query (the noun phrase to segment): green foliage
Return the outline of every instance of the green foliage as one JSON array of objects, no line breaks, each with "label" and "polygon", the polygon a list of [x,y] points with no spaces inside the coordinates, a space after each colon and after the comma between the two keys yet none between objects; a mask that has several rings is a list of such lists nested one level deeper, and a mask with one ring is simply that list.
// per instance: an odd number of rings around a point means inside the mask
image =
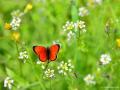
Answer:
[{"label": "green foliage", "polygon": [[[120,79],[119,81],[120,73],[120,50],[116,43],[116,39],[120,38],[120,0],[103,0],[102,5],[97,5],[87,6],[88,0],[29,0],[33,8],[26,13],[22,18],[21,16],[21,22],[20,26],[17,31],[20,36],[17,41],[12,38],[14,31],[12,30],[5,30],[4,26],[6,22],[11,22],[12,18],[11,13],[16,10],[23,12],[26,6],[29,2],[25,0],[0,0],[0,58],[0,90],[8,90],[4,86],[4,80],[7,76],[11,77],[14,81],[12,88],[14,90],[106,90],[108,86],[108,88],[117,90],[120,89]],[[50,63],[48,67],[53,68],[56,72],[55,78],[51,79],[45,79],[42,77],[44,72],[40,65],[36,64],[38,57],[34,53],[32,47],[36,45],[41,45],[46,47],[52,45],[55,40],[59,40],[61,46],[59,54],[58,52],[58,57],[56,61]],[[78,20],[85,21],[86,29],[87,31],[83,34],[76,32],[75,34],[79,38],[72,38],[68,43],[67,38],[67,32],[64,33],[63,27],[67,21],[76,22]],[[61,61],[67,62],[70,58],[74,66],[74,72],[69,74],[66,76],[57,74],[57,67]],[[99,65],[100,58],[101,54],[110,54],[112,61],[107,65]],[[95,75],[95,79],[96,83],[95,85],[88,85],[84,82],[84,78],[87,74],[91,74]],[[78,16],[79,8],[85,6],[89,10],[89,14],[84,17]],[[18,57],[20,52],[26,50],[29,57],[24,64]],[[74,74],[77,74],[77,78],[76,78]],[[106,24],[108,24],[108,28],[107,28]],[[97,69],[100,68],[100,71]],[[108,32],[104,31],[108,30]]]}]

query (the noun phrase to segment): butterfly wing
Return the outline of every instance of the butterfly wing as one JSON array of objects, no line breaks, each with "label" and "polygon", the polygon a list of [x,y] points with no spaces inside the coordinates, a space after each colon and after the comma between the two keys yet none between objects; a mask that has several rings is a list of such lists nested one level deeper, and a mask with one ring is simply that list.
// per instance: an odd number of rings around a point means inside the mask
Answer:
[{"label": "butterfly wing", "polygon": [[59,53],[60,45],[59,44],[56,44],[52,45],[49,49],[49,59],[52,61],[56,60],[57,56],[58,51]]},{"label": "butterfly wing", "polygon": [[47,53],[47,49],[45,47],[41,46],[33,46],[33,50],[39,58],[41,60],[39,61],[45,62],[48,58]]}]

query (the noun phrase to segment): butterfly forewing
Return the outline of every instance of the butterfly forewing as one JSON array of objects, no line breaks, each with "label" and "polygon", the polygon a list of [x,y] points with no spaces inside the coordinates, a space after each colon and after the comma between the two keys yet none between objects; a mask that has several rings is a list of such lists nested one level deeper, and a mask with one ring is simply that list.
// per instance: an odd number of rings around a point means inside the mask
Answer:
[{"label": "butterfly forewing", "polygon": [[47,53],[47,49],[45,47],[41,46],[33,46],[33,49],[34,51],[38,56],[40,60],[40,61],[45,62],[48,58]]},{"label": "butterfly forewing", "polygon": [[53,61],[57,58],[57,53],[59,52],[60,46],[59,44],[54,44],[56,45],[52,45],[49,49],[49,58],[52,62]]}]

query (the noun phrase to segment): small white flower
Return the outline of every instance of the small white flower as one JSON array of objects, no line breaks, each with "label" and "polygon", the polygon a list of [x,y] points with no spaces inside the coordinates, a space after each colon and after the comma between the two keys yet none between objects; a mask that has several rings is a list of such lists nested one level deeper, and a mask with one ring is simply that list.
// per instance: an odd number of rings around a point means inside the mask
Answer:
[{"label": "small white flower", "polygon": [[84,33],[86,32],[85,26],[86,28],[85,22],[80,20],[81,21],[76,21],[78,22],[74,23],[74,25],[76,29],[77,32],[79,30]]},{"label": "small white flower", "polygon": [[85,7],[80,7],[79,10],[79,14],[78,12],[79,16],[83,17],[88,15],[89,13],[88,9]]},{"label": "small white flower", "polygon": [[111,58],[109,54],[102,54],[100,58],[100,62],[104,65],[109,64],[111,60]]},{"label": "small white flower", "polygon": [[60,74],[67,75],[68,72],[72,72],[72,71],[74,67],[71,63],[71,60],[68,60],[68,62],[61,61],[58,67],[57,67],[59,75]]},{"label": "small white flower", "polygon": [[55,77],[54,70],[50,69],[47,69],[45,72],[45,76],[48,78],[52,78]]},{"label": "small white flower", "polygon": [[89,6],[94,6],[101,5],[103,1],[104,0],[88,0],[90,1],[86,4]]},{"label": "small white flower", "polygon": [[6,77],[4,81],[4,87],[8,87],[8,89],[12,89],[12,84],[14,83],[14,79],[13,81],[10,77]]},{"label": "small white flower", "polygon": [[80,20],[81,21],[76,21],[78,22],[74,23],[76,30],[77,28],[84,29],[85,29],[86,25],[85,26],[85,22]]},{"label": "small white flower", "polygon": [[13,18],[10,24],[11,25],[13,30],[17,30],[19,28],[21,21],[20,17],[13,17]]},{"label": "small white flower", "polygon": [[28,55],[27,51],[24,51],[19,53],[19,57],[18,58],[22,60],[23,60],[24,64],[26,61],[27,58],[28,60]]},{"label": "small white flower", "polygon": [[11,15],[13,16],[11,17],[20,17],[24,15],[24,13],[22,12],[19,11],[21,10],[14,10],[16,11],[12,11]]},{"label": "small white flower", "polygon": [[89,74],[86,76],[85,76],[84,80],[87,85],[94,84],[92,85],[96,84],[95,80],[94,79],[95,77],[93,75]]},{"label": "small white flower", "polygon": [[70,30],[74,29],[74,23],[72,22],[67,21],[65,25],[63,27],[64,31]]},{"label": "small white flower", "polygon": [[75,38],[75,33],[74,33],[71,31],[70,30],[67,34],[67,39],[68,43],[72,38]]},{"label": "small white flower", "polygon": [[94,0],[94,3],[100,5],[101,5],[103,0]]}]

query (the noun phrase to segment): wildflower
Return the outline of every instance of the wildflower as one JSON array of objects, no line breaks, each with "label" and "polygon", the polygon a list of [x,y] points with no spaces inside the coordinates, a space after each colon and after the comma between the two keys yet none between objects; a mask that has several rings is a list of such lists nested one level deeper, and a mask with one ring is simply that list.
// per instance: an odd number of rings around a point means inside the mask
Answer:
[{"label": "wildflower", "polygon": [[93,75],[89,74],[86,76],[85,76],[84,80],[87,85],[94,84],[92,85],[96,84],[95,80],[94,79],[95,77]]},{"label": "wildflower", "polygon": [[100,59],[100,63],[103,65],[109,64],[109,63],[111,60],[111,58],[109,54],[102,54]]},{"label": "wildflower", "polygon": [[65,25],[63,27],[64,31],[69,30],[75,29],[74,28],[74,23],[72,22],[67,21]]},{"label": "wildflower", "polygon": [[18,17],[13,17],[13,18],[10,24],[13,30],[17,30],[19,28],[21,21],[22,20]]},{"label": "wildflower", "polygon": [[75,34],[71,31],[70,30],[67,34],[67,39],[68,43],[72,38],[75,38]]},{"label": "wildflower", "polygon": [[102,0],[94,0],[94,3],[100,5],[102,4]]},{"label": "wildflower", "polygon": [[13,18],[16,17],[21,17],[25,14],[22,12],[19,11],[21,10],[15,10],[14,12],[13,10],[11,14]]},{"label": "wildflower", "polygon": [[40,68],[45,69],[45,67],[44,62],[42,62],[39,60],[37,60],[36,64],[42,65],[40,66],[42,67]]},{"label": "wildflower", "polygon": [[54,70],[50,69],[47,69],[45,72],[45,76],[48,78],[52,78],[55,77]]},{"label": "wildflower", "polygon": [[78,12],[79,16],[83,17],[88,15],[89,13],[88,9],[85,7],[80,7],[79,10],[79,14]]},{"label": "wildflower", "polygon": [[4,27],[6,30],[10,30],[12,27],[9,23],[5,23]]},{"label": "wildflower", "polygon": [[116,38],[117,47],[120,47],[120,38],[118,38],[117,40]]},{"label": "wildflower", "polygon": [[24,51],[19,53],[19,57],[18,58],[22,60],[23,60],[24,64],[26,61],[27,58],[28,60],[28,55],[27,51]]},{"label": "wildflower", "polygon": [[12,89],[12,84],[14,83],[14,79],[13,81],[10,77],[6,77],[4,81],[4,87],[9,87],[7,88]]},{"label": "wildflower", "polygon": [[92,6],[101,5],[103,1],[104,0],[88,0],[87,6],[88,4],[88,6]]},{"label": "wildflower", "polygon": [[61,61],[61,62],[57,68],[58,70],[59,75],[60,74],[67,75],[68,72],[72,72],[72,71],[74,67],[71,63],[71,60],[68,60],[68,62]]},{"label": "wildflower", "polygon": [[86,32],[85,26],[86,28],[85,22],[80,20],[81,21],[76,21],[78,22],[74,23],[74,25],[76,29],[80,29],[82,32]]},{"label": "wildflower", "polygon": [[29,2],[26,6],[24,11],[25,13],[29,11],[33,8],[33,5],[30,3]]},{"label": "wildflower", "polygon": [[13,32],[12,35],[12,39],[16,41],[19,41],[20,36],[19,32]]}]

